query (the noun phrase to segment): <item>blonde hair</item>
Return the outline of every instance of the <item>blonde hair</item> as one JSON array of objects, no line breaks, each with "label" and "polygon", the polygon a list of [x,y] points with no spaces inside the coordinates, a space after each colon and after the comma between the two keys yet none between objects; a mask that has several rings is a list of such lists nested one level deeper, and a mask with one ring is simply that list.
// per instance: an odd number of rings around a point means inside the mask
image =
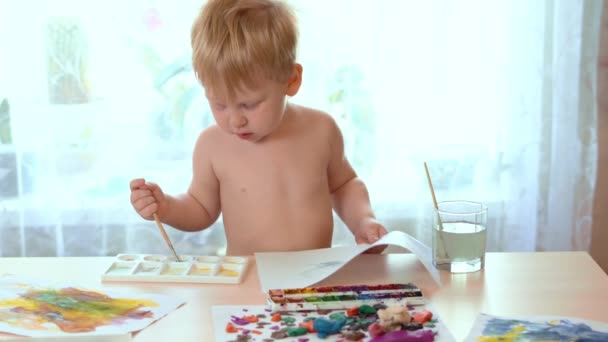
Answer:
[{"label": "blonde hair", "polygon": [[209,0],[193,23],[191,37],[193,66],[198,78],[204,86],[210,87],[215,91],[222,91],[230,96],[234,96],[235,90],[245,86],[250,88],[259,77],[281,82],[286,81],[291,76],[295,62],[298,36],[296,19],[287,4],[277,0]]}]

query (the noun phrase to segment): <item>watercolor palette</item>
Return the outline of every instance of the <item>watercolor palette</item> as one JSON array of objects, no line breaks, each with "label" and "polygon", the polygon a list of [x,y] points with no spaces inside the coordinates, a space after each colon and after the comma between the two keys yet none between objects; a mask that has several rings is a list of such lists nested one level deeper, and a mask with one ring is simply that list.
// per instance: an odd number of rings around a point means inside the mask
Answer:
[{"label": "watercolor palette", "polygon": [[181,261],[177,261],[175,257],[151,254],[119,254],[101,277],[103,281],[151,282],[199,283],[213,283],[240,284],[248,265],[248,258],[232,256],[180,256]]},{"label": "watercolor palette", "polygon": [[367,304],[368,305],[380,304],[389,305],[399,304],[402,305],[424,305],[424,299],[422,293],[418,287],[410,282],[403,284],[359,285],[317,287],[282,289],[272,289],[268,291],[267,298],[267,303],[272,311],[300,311],[330,309],[347,309]]}]

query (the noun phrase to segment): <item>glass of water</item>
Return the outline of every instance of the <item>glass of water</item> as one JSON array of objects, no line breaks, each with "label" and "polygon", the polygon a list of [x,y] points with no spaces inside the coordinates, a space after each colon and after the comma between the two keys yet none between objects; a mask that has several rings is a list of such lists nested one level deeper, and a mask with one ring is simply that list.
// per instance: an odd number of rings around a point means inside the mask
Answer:
[{"label": "glass of water", "polygon": [[487,207],[481,203],[469,201],[458,200],[438,202],[438,208],[433,208],[433,228],[432,239],[433,263],[436,268],[447,270],[453,273],[463,273],[480,271],[484,266],[486,246],[487,225]]}]

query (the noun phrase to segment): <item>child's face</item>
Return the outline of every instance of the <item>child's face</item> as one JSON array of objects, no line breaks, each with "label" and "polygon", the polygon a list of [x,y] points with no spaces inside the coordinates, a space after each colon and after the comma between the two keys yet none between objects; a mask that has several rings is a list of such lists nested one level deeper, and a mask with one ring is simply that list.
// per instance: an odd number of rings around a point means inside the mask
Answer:
[{"label": "child's face", "polygon": [[224,94],[215,93],[209,87],[205,87],[207,99],[217,124],[225,131],[240,139],[256,142],[260,141],[274,131],[281,124],[286,106],[286,84],[269,80],[257,81],[255,86],[250,89],[241,89],[236,92],[234,98],[230,99]]}]

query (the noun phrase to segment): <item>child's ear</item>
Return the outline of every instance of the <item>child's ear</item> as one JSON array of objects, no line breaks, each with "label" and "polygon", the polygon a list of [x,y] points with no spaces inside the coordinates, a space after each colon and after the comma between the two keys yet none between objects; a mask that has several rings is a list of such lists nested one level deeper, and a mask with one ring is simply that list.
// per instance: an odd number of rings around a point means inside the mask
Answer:
[{"label": "child's ear", "polygon": [[302,82],[302,76],[303,68],[301,64],[295,63],[293,69],[292,74],[288,80],[288,82],[286,91],[286,95],[287,95],[291,97],[297,94]]}]

